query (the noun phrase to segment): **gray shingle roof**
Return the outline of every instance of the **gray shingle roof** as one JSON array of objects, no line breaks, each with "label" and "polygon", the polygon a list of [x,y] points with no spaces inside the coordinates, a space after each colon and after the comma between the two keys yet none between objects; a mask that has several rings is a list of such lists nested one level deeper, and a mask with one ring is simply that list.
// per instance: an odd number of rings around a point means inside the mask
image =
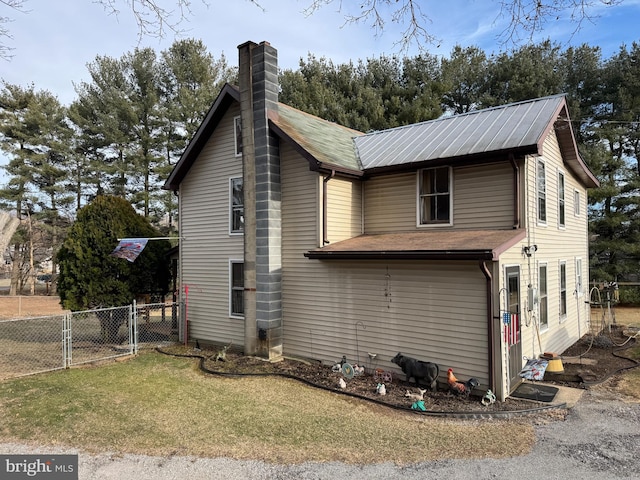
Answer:
[{"label": "gray shingle roof", "polygon": [[277,114],[271,111],[269,117],[273,127],[277,127],[279,135],[284,135],[297,146],[300,151],[308,160],[317,162],[319,166],[327,168],[335,167],[354,172],[362,172],[362,166],[356,154],[353,138],[363,133],[322,119],[280,103]]}]

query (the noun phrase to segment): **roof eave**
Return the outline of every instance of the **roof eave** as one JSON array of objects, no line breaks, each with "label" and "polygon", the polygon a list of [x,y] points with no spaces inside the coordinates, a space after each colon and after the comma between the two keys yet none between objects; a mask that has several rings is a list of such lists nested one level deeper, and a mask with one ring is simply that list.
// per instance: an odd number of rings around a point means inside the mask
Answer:
[{"label": "roof eave", "polygon": [[493,151],[479,154],[454,157],[447,157],[386,166],[369,168],[365,170],[365,175],[370,176],[383,175],[393,173],[397,173],[414,170],[427,167],[448,166],[460,167],[474,165],[479,165],[485,163],[494,163],[504,161],[510,161],[511,156],[518,157],[533,154],[539,154],[538,146],[536,145]]},{"label": "roof eave", "polygon": [[232,103],[240,101],[240,94],[237,88],[229,84],[225,84],[201,124],[173,169],[167,180],[163,186],[165,190],[177,191],[182,181],[204,147],[228,108]]},{"label": "roof eave", "polygon": [[493,250],[476,250],[462,251],[459,250],[455,251],[331,251],[327,252],[317,251],[311,251],[304,253],[304,256],[310,259],[327,260],[495,260],[495,256]]},{"label": "roof eave", "polygon": [[[600,186],[599,181],[584,161],[578,150],[577,144],[568,111],[566,100],[564,97],[555,112],[553,119],[541,137],[539,143],[540,154],[542,154],[544,141],[552,129],[555,130],[559,145],[564,154],[563,156],[568,166],[580,179],[586,188],[596,188]],[[559,122],[563,123],[559,127]]]}]

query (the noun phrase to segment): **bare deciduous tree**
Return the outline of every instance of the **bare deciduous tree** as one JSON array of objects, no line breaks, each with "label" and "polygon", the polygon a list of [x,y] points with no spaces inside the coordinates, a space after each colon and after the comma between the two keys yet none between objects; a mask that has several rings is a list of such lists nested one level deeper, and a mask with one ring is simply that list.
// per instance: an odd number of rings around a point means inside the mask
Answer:
[{"label": "bare deciduous tree", "polygon": [[[4,38],[11,38],[10,31],[6,25],[11,21],[11,17],[0,15],[0,58],[5,59],[10,59],[12,55],[11,54],[12,48],[4,43]],[[17,12],[24,12],[24,4],[25,0],[0,0],[0,4],[10,8]]]},{"label": "bare deciduous tree", "polygon": [[[424,0],[362,0],[358,2],[338,0],[306,0],[305,14],[310,15],[329,5],[338,5],[338,9],[344,16],[345,24],[368,23],[377,35],[381,35],[390,23],[403,26],[403,31],[394,43],[405,51],[411,44],[422,48],[440,41],[431,32],[429,26],[431,19],[428,14],[428,2]],[[534,34],[542,31],[548,22],[561,19],[573,22],[576,26],[575,31],[579,31],[585,21],[593,22],[597,17],[596,11],[599,6],[610,7],[621,4],[625,0],[500,0],[500,15],[510,22],[501,35],[503,43],[516,45],[525,40],[532,40]],[[167,3],[173,7],[164,7],[162,0],[95,0],[109,15],[132,14],[137,24],[139,37],[163,37],[170,32],[177,34],[183,33],[180,25],[192,15],[191,8],[194,0],[173,0]],[[0,0],[0,3],[22,13],[27,0]],[[6,25],[11,21],[10,17],[0,16],[0,37],[12,38]],[[0,39],[0,57],[5,59],[10,58],[11,49]],[[261,9],[272,0],[244,0]],[[207,0],[200,0],[203,4],[208,5]]]},{"label": "bare deciduous tree", "polygon": [[598,16],[595,12],[598,6],[610,7],[621,4],[625,0],[500,0],[501,15],[510,21],[509,25],[502,33],[503,40],[508,43],[517,44],[523,40],[531,40],[534,34],[542,31],[547,23],[562,19],[568,20],[575,25],[574,33],[580,30],[585,22],[594,22]]}]

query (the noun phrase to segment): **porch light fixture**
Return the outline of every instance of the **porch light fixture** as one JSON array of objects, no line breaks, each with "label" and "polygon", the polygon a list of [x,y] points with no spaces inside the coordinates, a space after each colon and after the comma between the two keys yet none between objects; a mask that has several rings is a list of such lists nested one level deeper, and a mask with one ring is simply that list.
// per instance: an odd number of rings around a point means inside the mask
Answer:
[{"label": "porch light fixture", "polygon": [[535,253],[538,249],[537,245],[533,244],[535,245],[524,246],[523,249],[524,254],[528,257],[531,257],[533,253]]}]

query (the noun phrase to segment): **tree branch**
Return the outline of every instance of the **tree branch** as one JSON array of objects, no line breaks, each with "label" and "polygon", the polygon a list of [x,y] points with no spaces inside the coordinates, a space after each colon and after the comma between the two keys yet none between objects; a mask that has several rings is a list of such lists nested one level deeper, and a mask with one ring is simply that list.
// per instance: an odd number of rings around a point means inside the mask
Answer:
[{"label": "tree branch", "polygon": [[[24,0],[0,0],[0,3],[20,13],[27,13],[24,9]],[[0,39],[4,38],[13,39],[6,25],[12,21],[11,17],[0,16]],[[10,53],[15,49],[6,45],[3,40],[0,44],[0,59],[9,60],[14,56]]]},{"label": "tree branch", "polygon": [[[357,6],[360,12],[353,14],[347,10],[344,14],[345,24],[369,23],[376,37],[381,36],[384,32],[388,20],[396,24],[406,26],[399,40],[394,42],[394,46],[399,46],[402,51],[406,51],[414,43],[421,51],[427,46],[440,41],[428,31],[424,24],[431,23],[431,19],[422,11],[419,0],[361,0]],[[336,0],[313,0],[303,11],[306,16],[311,15],[321,8],[336,2]],[[346,8],[341,0],[337,0],[338,5],[338,12],[342,13]],[[389,8],[389,12],[384,11]]]},{"label": "tree branch", "polygon": [[502,33],[501,37],[505,43],[518,44],[523,40],[532,41],[535,34],[542,31],[548,22],[567,18],[576,25],[573,34],[577,33],[582,27],[585,21],[593,23],[598,16],[592,14],[594,8],[598,5],[609,7],[621,4],[625,0],[500,0],[501,16],[511,19],[509,25]]}]

